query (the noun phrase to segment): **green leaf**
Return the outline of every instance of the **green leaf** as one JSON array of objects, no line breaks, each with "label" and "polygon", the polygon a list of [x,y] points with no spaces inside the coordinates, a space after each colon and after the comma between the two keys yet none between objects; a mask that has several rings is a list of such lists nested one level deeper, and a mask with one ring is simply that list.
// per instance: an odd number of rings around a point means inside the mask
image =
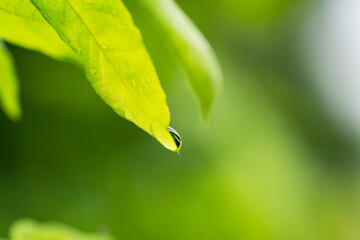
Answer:
[{"label": "green leaf", "polygon": [[11,120],[16,121],[20,119],[22,114],[19,98],[19,90],[18,81],[13,64],[13,60],[12,57],[1,40],[0,41],[0,103],[5,112]]},{"label": "green leaf", "polygon": [[57,59],[74,60],[75,56],[71,50],[59,37],[49,24],[45,21],[41,15],[29,0],[0,0],[0,38],[13,44],[43,53]]},{"label": "green leaf", "polygon": [[222,81],[222,72],[217,59],[210,45],[193,23],[182,11],[173,0],[137,0],[147,9],[150,16],[149,20],[155,21],[156,29],[161,31],[163,37],[168,46],[182,65],[187,74],[192,87],[199,100],[203,115],[206,119],[208,117],[214,97]]},{"label": "green leaf", "polygon": [[11,228],[10,232],[10,236],[11,240],[114,240],[111,236],[106,235],[85,233],[72,228],[64,224],[58,223],[47,223],[41,224],[33,220],[27,219],[23,219],[14,223]]},{"label": "green leaf", "polygon": [[94,89],[113,110],[121,116],[131,121],[154,137],[167,148],[173,151],[177,151],[176,144],[167,129],[170,121],[170,116],[166,101],[166,97],[161,87],[152,62],[144,46],[140,32],[134,24],[130,14],[120,0],[109,0],[105,1],[91,0],[31,0],[43,16],[53,27],[59,35],[79,56],[84,66],[86,74]]}]

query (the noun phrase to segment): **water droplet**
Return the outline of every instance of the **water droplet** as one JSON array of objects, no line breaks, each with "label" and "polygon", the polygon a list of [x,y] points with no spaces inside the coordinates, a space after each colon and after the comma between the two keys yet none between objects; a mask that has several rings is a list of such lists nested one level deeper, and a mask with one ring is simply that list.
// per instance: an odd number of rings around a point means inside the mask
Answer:
[{"label": "water droplet", "polygon": [[150,84],[151,80],[148,76],[145,80],[144,84],[146,85]]},{"label": "water droplet", "polygon": [[116,111],[120,116],[125,117],[125,113],[122,109],[118,107],[116,110]]},{"label": "water droplet", "polygon": [[107,45],[105,44],[103,44],[102,47],[105,51],[107,49]]},{"label": "water droplet", "polygon": [[152,125],[150,123],[150,127],[149,131],[150,135],[154,135],[153,136],[155,135],[153,129]]},{"label": "water droplet", "polygon": [[125,117],[129,120],[133,120],[134,116],[132,112],[133,111],[127,110],[125,110]]},{"label": "water droplet", "polygon": [[169,126],[168,125],[168,130],[172,137],[175,143],[177,148],[177,151],[178,153],[182,145],[182,141],[181,137],[176,130],[175,130]]},{"label": "water droplet", "polygon": [[90,68],[90,73],[91,75],[95,75],[96,71],[97,72],[96,68]]}]

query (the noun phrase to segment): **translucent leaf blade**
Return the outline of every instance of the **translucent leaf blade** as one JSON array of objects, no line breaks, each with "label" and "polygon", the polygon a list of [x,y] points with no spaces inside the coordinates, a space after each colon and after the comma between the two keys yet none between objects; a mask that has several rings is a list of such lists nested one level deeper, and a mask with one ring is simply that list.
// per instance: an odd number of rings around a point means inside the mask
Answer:
[{"label": "translucent leaf blade", "polygon": [[75,60],[76,62],[75,56],[72,51],[59,37],[49,24],[45,21],[41,15],[29,0],[8,0],[10,1],[0,0],[0,38],[10,43],[29,49],[37,51],[56,59]]},{"label": "translucent leaf blade", "polygon": [[141,34],[133,22],[129,13],[121,1],[117,0],[100,1],[94,0],[31,0],[43,16],[53,27],[59,35],[79,56],[84,66],[86,74],[94,89],[107,104],[111,106],[116,113],[132,122],[153,136],[168,149],[176,151],[176,144],[167,130],[170,120],[170,116],[166,101],[166,97],[162,89],[150,58],[143,44]]},{"label": "translucent leaf blade", "polygon": [[19,92],[19,85],[18,81],[13,64],[13,60],[12,57],[5,47],[5,45],[0,41],[0,102],[2,107],[4,111],[11,120],[16,121],[21,118],[22,113],[20,105]]},{"label": "translucent leaf blade", "polygon": [[207,118],[211,109],[211,105],[223,79],[221,69],[215,54],[210,45],[202,34],[188,17],[182,11],[173,0],[136,0],[146,8],[151,20],[155,21],[157,30],[161,31],[162,36],[170,49],[182,65],[188,77],[193,90],[199,100],[203,116]]}]

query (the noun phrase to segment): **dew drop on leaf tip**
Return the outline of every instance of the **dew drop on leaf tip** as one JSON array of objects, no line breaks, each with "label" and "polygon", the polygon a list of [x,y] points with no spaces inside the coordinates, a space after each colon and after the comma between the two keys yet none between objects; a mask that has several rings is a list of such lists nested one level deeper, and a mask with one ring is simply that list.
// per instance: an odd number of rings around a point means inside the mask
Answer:
[{"label": "dew drop on leaf tip", "polygon": [[176,145],[177,149],[177,152],[180,156],[179,152],[181,148],[182,144],[182,140],[181,137],[177,131],[172,128],[173,127],[168,126],[168,130],[172,137]]}]

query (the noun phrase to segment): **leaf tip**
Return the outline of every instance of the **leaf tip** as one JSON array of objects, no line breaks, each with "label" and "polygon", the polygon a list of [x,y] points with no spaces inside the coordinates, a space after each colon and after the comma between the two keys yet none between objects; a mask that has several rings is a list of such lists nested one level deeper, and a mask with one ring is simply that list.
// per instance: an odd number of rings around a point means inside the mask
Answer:
[{"label": "leaf tip", "polygon": [[166,128],[162,128],[157,131],[156,131],[154,136],[164,147],[173,152],[177,152],[180,150],[181,144],[180,146],[176,143],[174,138],[168,129],[170,128],[168,127]]}]

